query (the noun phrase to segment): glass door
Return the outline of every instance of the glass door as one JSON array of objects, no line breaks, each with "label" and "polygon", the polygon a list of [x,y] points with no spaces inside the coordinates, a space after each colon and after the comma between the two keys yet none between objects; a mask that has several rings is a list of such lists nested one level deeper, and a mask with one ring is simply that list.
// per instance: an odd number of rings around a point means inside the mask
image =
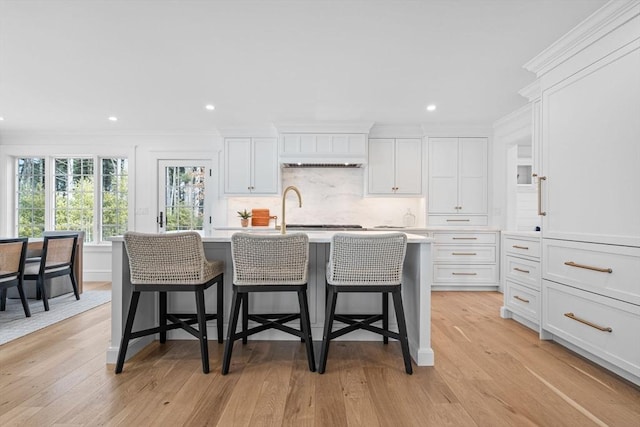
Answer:
[{"label": "glass door", "polygon": [[206,184],[212,173],[211,161],[193,160],[160,160],[158,169],[159,179],[158,213],[157,218],[158,230],[162,232],[192,230],[204,230],[210,226],[212,222],[210,203],[206,203]]}]

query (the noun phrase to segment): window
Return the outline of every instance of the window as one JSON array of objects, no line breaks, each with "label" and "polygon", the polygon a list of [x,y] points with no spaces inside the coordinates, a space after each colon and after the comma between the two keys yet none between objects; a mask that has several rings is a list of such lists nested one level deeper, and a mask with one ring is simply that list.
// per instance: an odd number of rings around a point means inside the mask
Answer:
[{"label": "window", "polygon": [[[18,158],[16,172],[17,203],[16,228],[19,236],[28,237],[41,236],[44,229],[63,230],[81,230],[85,232],[85,242],[100,242],[111,236],[124,233],[127,229],[128,211],[127,194],[128,165],[127,160],[123,158],[72,157],[68,158]],[[52,173],[45,173],[45,168],[48,164],[52,165]]]}]

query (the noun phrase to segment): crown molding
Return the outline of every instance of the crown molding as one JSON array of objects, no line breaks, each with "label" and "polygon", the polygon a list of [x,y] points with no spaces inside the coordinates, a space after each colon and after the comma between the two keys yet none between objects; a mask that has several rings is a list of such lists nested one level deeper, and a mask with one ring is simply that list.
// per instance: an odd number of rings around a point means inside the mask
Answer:
[{"label": "crown molding", "polygon": [[423,138],[423,131],[421,125],[381,125],[375,124],[369,132],[369,138]]},{"label": "crown molding", "polygon": [[218,131],[221,137],[277,137],[278,135],[277,129],[272,125],[266,125],[264,126],[236,126],[218,127]]},{"label": "crown molding", "polygon": [[541,80],[537,79],[531,83],[520,90],[518,94],[528,99],[529,102],[532,102],[540,98],[542,94]]},{"label": "crown molding", "polygon": [[640,14],[640,0],[612,0],[599,9],[535,57],[522,66],[529,71],[534,72],[538,78],[592,44],[596,41],[631,19]]},{"label": "crown molding", "polygon": [[489,125],[479,124],[475,125],[471,124],[459,124],[452,123],[448,124],[440,124],[436,125],[432,124],[422,124],[422,128],[424,136],[431,137],[487,137],[493,135],[493,128]]},{"label": "crown molding", "polygon": [[531,104],[527,104],[522,107],[497,120],[493,125],[495,138],[503,141],[506,143],[511,143],[531,138],[532,134],[532,108]]},{"label": "crown molding", "polygon": [[307,123],[273,123],[278,133],[349,133],[368,134],[373,126],[375,122],[311,122]]}]

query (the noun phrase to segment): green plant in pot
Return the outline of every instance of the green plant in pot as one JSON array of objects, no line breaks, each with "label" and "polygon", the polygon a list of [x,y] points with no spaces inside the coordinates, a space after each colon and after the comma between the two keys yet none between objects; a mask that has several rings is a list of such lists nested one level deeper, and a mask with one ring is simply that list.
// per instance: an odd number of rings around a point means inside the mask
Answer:
[{"label": "green plant in pot", "polygon": [[249,222],[249,218],[253,215],[245,209],[243,211],[239,211],[237,212],[239,217],[241,218],[241,226],[243,227],[247,227]]}]

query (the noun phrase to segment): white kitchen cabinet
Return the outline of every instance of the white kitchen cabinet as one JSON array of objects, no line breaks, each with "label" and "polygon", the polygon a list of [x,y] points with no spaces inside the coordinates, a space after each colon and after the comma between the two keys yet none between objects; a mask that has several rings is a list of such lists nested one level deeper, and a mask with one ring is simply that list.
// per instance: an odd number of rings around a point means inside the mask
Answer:
[{"label": "white kitchen cabinet", "polygon": [[498,260],[499,248],[499,232],[486,230],[433,230],[432,235],[435,240],[432,248],[433,272],[433,290],[494,290],[498,289],[499,273],[499,264]]},{"label": "white kitchen cabinet", "polygon": [[225,138],[225,145],[224,186],[225,194],[234,195],[269,195],[278,193],[278,179],[279,169],[277,155],[277,138]]},{"label": "white kitchen cabinet", "polygon": [[355,163],[363,163],[366,159],[366,135],[361,133],[285,133],[280,136],[280,147],[279,152],[280,160],[285,163],[289,162],[316,163],[333,162],[336,160]]},{"label": "white kitchen cabinet", "polygon": [[429,225],[486,225],[488,221],[487,215],[488,191],[487,159],[488,141],[483,137],[464,137],[458,138],[446,137],[429,138],[428,205]]},{"label": "white kitchen cabinet", "polygon": [[537,331],[539,331],[541,306],[540,284],[541,278],[540,257],[541,249],[539,233],[527,232],[502,232],[502,285],[504,293],[504,304],[501,310],[501,318],[512,318],[528,327]]},{"label": "white kitchen cabinet", "polygon": [[640,139],[640,77],[640,4],[636,2],[609,2],[566,36],[531,61],[526,67],[538,75],[542,92],[541,102],[542,156],[538,206],[542,219],[542,250],[541,337],[553,339],[635,383],[640,385],[640,342],[637,338],[640,325],[640,176],[637,166],[640,162],[640,149],[637,143]]},{"label": "white kitchen cabinet", "polygon": [[400,195],[422,195],[422,139],[413,138],[403,139],[375,139],[369,139],[368,176],[368,194],[375,195],[395,194]]}]

